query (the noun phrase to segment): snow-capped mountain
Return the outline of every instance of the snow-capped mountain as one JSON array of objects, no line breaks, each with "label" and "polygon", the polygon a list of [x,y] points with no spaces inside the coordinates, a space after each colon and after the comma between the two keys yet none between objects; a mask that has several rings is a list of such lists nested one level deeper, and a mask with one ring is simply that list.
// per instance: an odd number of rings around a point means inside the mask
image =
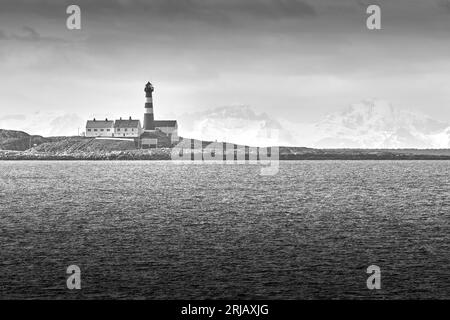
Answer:
[{"label": "snow-capped mountain", "polygon": [[248,106],[223,107],[196,113],[186,114],[180,117],[180,135],[187,137],[191,137],[208,141],[213,140],[225,141],[243,144],[264,146],[271,145],[300,146],[318,148],[450,148],[450,123],[433,119],[425,115],[396,108],[386,101],[380,100],[365,100],[339,112],[329,114],[322,120],[315,123],[298,123],[295,119],[289,120],[276,120],[265,114],[257,114]]},{"label": "snow-capped mountain", "polygon": [[286,130],[283,130],[279,122],[270,118],[266,113],[256,114],[249,106],[231,106],[216,108],[202,112],[182,115],[179,119],[180,125],[180,135],[194,138],[206,141],[223,141],[254,146],[264,146],[277,145],[284,141],[292,141],[292,138]]},{"label": "snow-capped mountain", "polygon": [[354,104],[342,112],[328,115],[324,120],[317,123],[310,134],[314,137],[314,147],[321,148],[446,148],[450,147],[450,123],[436,120],[422,114],[413,113],[408,111],[395,108],[390,103],[380,100],[367,100],[360,103]]}]

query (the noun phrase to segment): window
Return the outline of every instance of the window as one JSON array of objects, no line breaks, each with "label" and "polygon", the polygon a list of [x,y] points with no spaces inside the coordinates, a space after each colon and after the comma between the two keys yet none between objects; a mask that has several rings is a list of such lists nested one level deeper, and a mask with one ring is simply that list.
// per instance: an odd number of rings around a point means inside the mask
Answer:
[{"label": "window", "polygon": [[118,128],[117,131],[120,131],[120,128]]},{"label": "window", "polygon": [[127,132],[127,129],[124,129],[125,132]]},{"label": "window", "polygon": [[110,132],[110,129],[107,129],[107,132]]},{"label": "window", "polygon": [[97,132],[99,130],[95,129],[94,128],[94,132]]},{"label": "window", "polygon": [[102,133],[104,130],[105,129],[101,129]]},{"label": "window", "polygon": [[91,132],[91,129],[87,129],[88,132]]}]

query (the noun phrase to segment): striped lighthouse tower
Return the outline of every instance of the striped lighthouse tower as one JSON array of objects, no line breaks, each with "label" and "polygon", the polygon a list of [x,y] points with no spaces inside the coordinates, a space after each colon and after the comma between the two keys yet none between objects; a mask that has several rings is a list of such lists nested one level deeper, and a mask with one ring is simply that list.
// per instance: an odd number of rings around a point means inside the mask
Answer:
[{"label": "striped lighthouse tower", "polygon": [[145,107],[144,122],[144,131],[146,131],[155,130],[154,123],[153,105],[152,96],[154,89],[153,85],[149,82],[148,82],[145,87],[146,99]]}]

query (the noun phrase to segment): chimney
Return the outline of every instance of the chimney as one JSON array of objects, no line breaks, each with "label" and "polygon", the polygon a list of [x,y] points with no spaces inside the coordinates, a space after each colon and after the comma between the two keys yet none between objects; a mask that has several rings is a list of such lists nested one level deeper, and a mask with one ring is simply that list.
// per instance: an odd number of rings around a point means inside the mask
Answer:
[{"label": "chimney", "polygon": [[132,117],[130,115],[129,120],[132,120]]},{"label": "chimney", "polygon": [[105,121],[107,122],[108,120],[106,117]]},{"label": "chimney", "polygon": [[93,121],[95,122],[96,120],[94,117]]},{"label": "chimney", "polygon": [[122,120],[122,117],[120,117],[120,120]]}]

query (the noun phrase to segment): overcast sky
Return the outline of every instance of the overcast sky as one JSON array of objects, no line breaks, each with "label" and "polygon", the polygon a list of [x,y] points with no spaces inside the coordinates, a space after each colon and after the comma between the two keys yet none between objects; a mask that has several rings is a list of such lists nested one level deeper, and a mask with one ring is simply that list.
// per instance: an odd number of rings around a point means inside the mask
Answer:
[{"label": "overcast sky", "polygon": [[[143,86],[148,79],[155,85],[155,110],[157,119],[175,118],[179,115],[227,105],[247,105],[257,112],[264,112],[271,117],[299,123],[316,121],[327,114],[367,98],[384,99],[401,108],[424,112],[435,118],[450,121],[450,2],[446,0],[398,0],[375,1],[353,0],[157,0],[153,1],[133,0],[68,1],[54,0],[0,0],[0,120],[19,119],[39,112],[41,119],[51,115],[76,118],[133,116],[142,118],[144,99]],[[382,9],[382,31],[371,31],[366,28],[367,4],[379,4]],[[82,11],[82,29],[74,31],[66,29],[66,9],[69,4],[78,4]]]}]

